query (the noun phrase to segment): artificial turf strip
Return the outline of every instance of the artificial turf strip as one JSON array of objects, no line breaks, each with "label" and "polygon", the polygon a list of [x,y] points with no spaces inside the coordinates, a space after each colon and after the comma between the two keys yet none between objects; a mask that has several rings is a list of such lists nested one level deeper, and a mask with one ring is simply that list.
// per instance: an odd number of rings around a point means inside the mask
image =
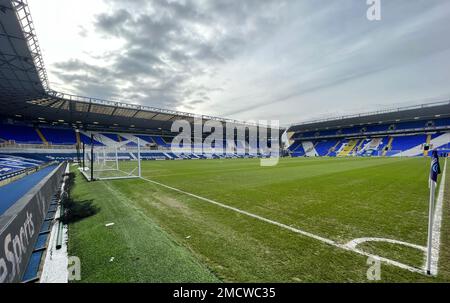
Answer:
[{"label": "artificial turf strip", "polygon": [[[95,215],[70,225],[69,255],[80,257],[81,263],[81,282],[209,282],[218,281],[216,277],[203,265],[198,262],[187,249],[181,246],[138,209],[134,208],[127,198],[116,191],[111,191],[109,183],[104,182],[89,183],[77,172],[76,177],[76,184],[73,190],[73,198],[78,201],[91,200],[101,210]],[[114,223],[113,227],[104,227],[106,223]]]},{"label": "artificial turf strip", "polygon": [[[261,168],[256,160],[155,161],[143,162],[143,173],[145,177],[284,223],[344,243],[356,237],[385,237],[423,245],[426,239],[427,190],[426,185],[429,162],[425,159],[283,159],[277,167]],[[124,196],[127,207],[156,223],[190,251],[195,258],[205,264],[223,281],[255,281],[302,282],[349,281],[366,282],[367,258],[291,232],[142,180],[123,180],[93,183],[92,192],[86,192],[86,196],[97,196],[99,187],[113,197]],[[447,280],[446,276],[431,278],[387,265],[382,265],[382,281],[432,281]],[[377,253],[393,258],[398,255],[398,261],[413,265],[418,263],[418,254],[402,249],[394,252],[389,245],[376,246]],[[80,246],[92,245],[79,237]],[[108,277],[97,276],[97,280],[102,281]]]}]

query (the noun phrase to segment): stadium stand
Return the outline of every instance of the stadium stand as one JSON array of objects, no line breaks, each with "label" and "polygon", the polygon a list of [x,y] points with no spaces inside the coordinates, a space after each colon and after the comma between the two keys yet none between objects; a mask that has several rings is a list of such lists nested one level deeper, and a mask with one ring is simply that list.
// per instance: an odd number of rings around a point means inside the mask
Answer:
[{"label": "stadium stand", "polygon": [[158,136],[151,136],[152,140],[158,145],[162,147],[170,147],[170,143],[169,145],[162,137]]},{"label": "stadium stand", "polygon": [[[361,123],[358,127],[328,129],[324,131],[315,131],[297,132],[292,136],[293,140],[292,144],[288,146],[286,153],[294,157],[337,156],[415,156],[426,155],[425,146],[429,148],[448,148],[449,142],[445,140],[435,140],[450,130],[450,119],[425,119],[427,120],[373,125]],[[91,134],[94,134],[94,146],[113,146],[119,144],[125,146],[136,146],[136,138],[142,139],[142,145],[153,150],[147,152],[143,158],[148,160],[163,159],[201,159],[210,158],[204,155],[210,153],[215,158],[224,156],[210,151],[205,151],[201,153],[172,152],[171,155],[167,153],[172,147],[169,137],[163,138],[162,136],[141,134],[110,132],[87,132],[80,129],[78,133],[74,129],[59,127],[35,127],[28,125],[18,125],[2,123],[0,133],[2,141],[0,144],[2,148],[23,144],[29,147],[38,147],[40,149],[27,157],[39,160],[75,160],[77,156],[76,144],[91,144]],[[223,142],[228,148],[235,149],[239,156],[247,156],[249,150],[258,150],[257,146],[252,146],[247,142],[237,140],[233,142]],[[14,151],[14,155],[24,156],[24,148]]]},{"label": "stadium stand", "polygon": [[[58,127],[45,127],[41,126],[38,128],[28,125],[23,125],[18,128],[13,124],[9,124],[3,123],[1,126],[7,136],[4,136],[4,143],[0,145],[0,150],[17,155],[45,161],[52,160],[64,161],[77,159],[77,148],[80,149],[82,144],[91,145],[91,135],[93,135],[93,142],[94,146],[115,147],[125,146],[130,147],[137,146],[136,142],[139,138],[144,149],[152,149],[141,155],[145,155],[142,159],[150,160],[173,159],[205,159],[213,157],[225,157],[213,150],[196,153],[188,152],[182,149],[167,153],[172,149],[172,145],[170,137],[163,138],[162,136],[127,133],[122,133],[87,131],[81,130],[76,131],[70,128]],[[224,140],[223,147],[227,146],[230,150],[234,150],[242,156],[248,156],[251,150],[253,155],[260,154],[258,144],[252,146],[247,142],[242,141],[228,142]],[[192,149],[196,148],[201,152],[204,146],[192,144]],[[300,146],[297,146],[297,152],[301,152]],[[211,154],[211,157],[206,156],[203,154]],[[213,143],[213,148],[217,145]],[[27,151],[31,151],[28,156]],[[40,135],[36,132],[39,131]]]},{"label": "stadium stand", "polygon": [[421,135],[411,135],[399,136],[393,137],[393,141],[392,141],[390,149],[394,151],[405,151],[414,147],[422,146],[426,141],[427,135],[423,134],[419,134]]},{"label": "stadium stand", "polygon": [[0,154],[0,180],[2,180],[1,176],[7,175],[13,173],[31,168],[36,168],[43,164],[43,161],[27,158],[15,156]]},{"label": "stadium stand", "polygon": [[76,135],[74,130],[70,129],[45,128],[37,128],[41,132],[43,136],[49,144],[62,145],[73,145],[77,143]]},{"label": "stadium stand", "polygon": [[5,141],[14,141],[18,143],[41,144],[43,143],[37,132],[31,127],[19,125],[8,125],[2,124],[0,127],[0,137]]},{"label": "stadium stand", "polygon": [[[4,275],[9,282],[32,281],[38,278],[39,265],[52,221],[60,184],[67,162],[80,161],[80,155],[87,144],[116,150],[119,160],[136,159],[137,154],[133,149],[138,139],[142,141],[140,155],[143,160],[186,160],[236,158],[267,156],[267,152],[260,148],[260,143],[248,143],[248,135],[244,140],[237,135],[224,141],[231,154],[225,154],[215,148],[197,151],[173,149],[172,140],[178,133],[171,132],[173,121],[180,120],[188,121],[191,125],[198,119],[219,122],[224,128],[232,125],[233,130],[244,132],[251,126],[267,132],[272,132],[265,126],[240,121],[133,104],[73,95],[55,91],[50,88],[31,17],[26,1],[1,1],[1,15],[0,37],[14,37],[14,39],[3,39],[0,45],[0,55],[19,64],[0,64],[0,75],[21,75],[0,83],[0,177],[6,180],[37,169],[51,161],[59,162],[43,168],[1,187],[0,224],[0,244],[9,233],[17,234],[27,221],[28,212],[32,213],[37,232],[31,239],[19,268]],[[294,157],[345,156],[427,156],[427,149],[436,149],[442,152],[450,152],[450,100],[435,103],[295,124],[286,129],[282,127],[275,129],[280,135],[287,131],[290,143],[286,148],[286,154]],[[4,254],[4,246],[0,245],[0,261]]]},{"label": "stadium stand", "polygon": [[318,143],[315,147],[316,150],[319,156],[327,156],[330,152],[331,149],[335,147],[338,142],[337,140],[326,140]]},{"label": "stadium stand", "polygon": [[35,172],[8,184],[0,187],[0,195],[2,198],[0,205],[0,216],[8,209],[17,201],[27,192],[39,182],[53,170],[55,169],[56,165],[50,165]]},{"label": "stadium stand", "polygon": [[[445,116],[450,116],[450,101],[439,102],[376,112],[342,117],[333,119],[326,119],[302,123],[290,126],[287,131],[291,138],[291,143],[287,149],[287,153],[293,157],[306,156],[395,156],[429,156],[428,150],[436,149],[442,153],[447,153],[449,149],[450,119]],[[304,153],[296,152],[300,145],[304,148]]]}]

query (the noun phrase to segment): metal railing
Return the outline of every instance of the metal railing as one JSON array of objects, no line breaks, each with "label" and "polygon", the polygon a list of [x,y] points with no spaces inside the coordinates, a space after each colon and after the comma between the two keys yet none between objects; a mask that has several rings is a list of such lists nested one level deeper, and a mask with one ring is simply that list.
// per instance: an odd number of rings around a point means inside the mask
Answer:
[{"label": "metal railing", "polygon": [[325,122],[336,121],[353,118],[367,117],[382,114],[399,112],[408,110],[428,108],[437,106],[446,105],[450,105],[450,99],[445,101],[437,101],[423,104],[407,106],[403,107],[391,108],[374,111],[367,112],[358,114],[352,114],[340,116],[331,117],[327,118],[310,120],[305,121],[291,124],[290,127],[300,126],[305,125]]},{"label": "metal railing", "polygon": [[45,67],[37,37],[35,32],[35,28],[33,22],[28,5],[27,0],[11,0],[12,7],[13,7],[20,25],[26,41],[38,75],[41,81],[44,90],[49,90],[48,79],[47,73]]},{"label": "metal railing", "polygon": [[76,144],[54,144],[50,143],[46,144],[41,142],[42,143],[16,143],[15,141],[11,140],[12,141],[8,141],[0,143],[0,149],[5,149],[9,148],[16,149],[76,149]]},{"label": "metal railing", "polygon": [[297,141],[311,140],[326,139],[334,138],[353,137],[368,137],[373,136],[394,135],[398,135],[416,133],[423,133],[441,131],[445,131],[450,129],[450,126],[437,126],[439,127],[434,127],[416,128],[396,130],[381,131],[363,132],[365,133],[358,132],[356,133],[340,134],[317,136],[300,137],[295,135],[290,139]]},{"label": "metal railing", "polygon": [[51,97],[69,101],[100,105],[126,109],[131,109],[139,111],[145,111],[160,114],[164,114],[183,117],[203,119],[204,120],[211,120],[230,123],[247,126],[256,126],[268,128],[270,126],[254,122],[238,120],[207,115],[202,115],[191,113],[159,108],[148,106],[130,103],[122,102],[90,97],[74,95],[56,91],[50,90],[46,93]]}]

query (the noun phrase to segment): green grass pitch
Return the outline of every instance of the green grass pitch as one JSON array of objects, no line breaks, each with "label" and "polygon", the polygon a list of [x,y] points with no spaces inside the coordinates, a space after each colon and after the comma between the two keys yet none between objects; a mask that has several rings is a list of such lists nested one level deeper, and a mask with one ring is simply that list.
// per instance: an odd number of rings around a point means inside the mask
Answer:
[{"label": "green grass pitch", "polygon": [[[69,255],[78,256],[82,264],[82,282],[334,282],[367,282],[367,257],[320,241],[197,198],[141,179],[88,182],[77,172],[73,196],[78,201],[91,200],[101,209],[97,214],[69,226]],[[354,238],[371,237],[386,238],[426,246],[427,232],[429,158],[285,158],[275,167],[261,167],[257,159],[195,160],[183,161],[142,161],[143,177],[313,234],[343,245]],[[450,281],[450,211],[448,205],[450,195],[445,190],[439,271],[438,276],[433,278],[384,263],[381,266],[381,282],[421,282]],[[363,251],[398,261],[411,267],[422,268],[425,255],[420,250],[401,245],[382,242],[366,242],[357,247]],[[111,222],[116,223],[109,228],[104,225]],[[134,165],[121,162],[120,166]]]}]

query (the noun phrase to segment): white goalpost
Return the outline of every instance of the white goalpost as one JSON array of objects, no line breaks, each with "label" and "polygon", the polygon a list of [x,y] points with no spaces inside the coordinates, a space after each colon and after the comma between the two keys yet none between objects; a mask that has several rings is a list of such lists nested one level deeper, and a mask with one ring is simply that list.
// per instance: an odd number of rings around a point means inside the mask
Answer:
[{"label": "white goalpost", "polygon": [[115,141],[101,134],[91,135],[91,142],[84,145],[83,151],[83,164],[81,170],[84,175],[89,181],[141,178],[141,141],[137,137],[134,139],[128,139],[121,141]]},{"label": "white goalpost", "polygon": [[105,147],[101,147],[95,151],[94,160],[95,158],[95,164],[96,169],[98,172],[105,171],[110,171],[119,170],[119,161],[117,147],[113,147],[112,149],[108,149]]}]

